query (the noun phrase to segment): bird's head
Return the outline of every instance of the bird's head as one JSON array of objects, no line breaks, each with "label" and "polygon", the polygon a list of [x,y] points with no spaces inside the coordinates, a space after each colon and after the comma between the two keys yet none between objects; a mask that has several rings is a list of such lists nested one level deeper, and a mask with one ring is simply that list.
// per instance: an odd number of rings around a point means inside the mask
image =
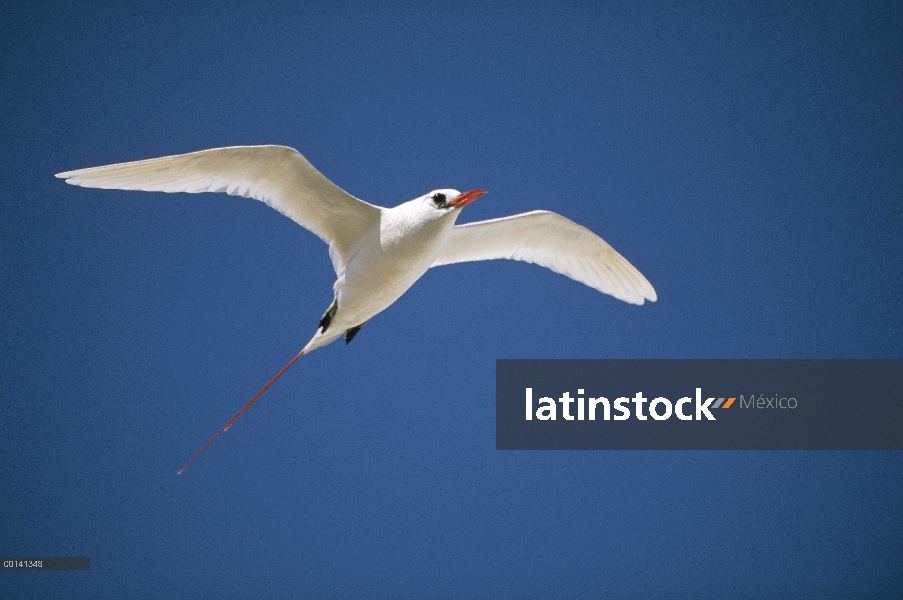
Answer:
[{"label": "bird's head", "polygon": [[428,258],[434,258],[432,251],[438,252],[441,245],[448,237],[462,208],[486,193],[486,190],[472,190],[462,193],[457,190],[434,190],[429,193],[389,209],[384,209],[379,221],[380,243],[384,248],[397,244],[403,244],[410,248],[414,248]]},{"label": "bird's head", "polygon": [[421,230],[425,232],[434,231],[437,227],[450,229],[454,225],[461,208],[487,192],[483,190],[472,190],[462,193],[452,189],[438,189],[388,210],[383,219],[383,225],[401,231]]}]

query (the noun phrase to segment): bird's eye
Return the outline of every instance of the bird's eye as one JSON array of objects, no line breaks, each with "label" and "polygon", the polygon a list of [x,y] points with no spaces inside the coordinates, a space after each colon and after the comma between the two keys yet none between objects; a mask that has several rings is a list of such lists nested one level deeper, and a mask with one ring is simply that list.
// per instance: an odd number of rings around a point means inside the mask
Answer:
[{"label": "bird's eye", "polygon": [[441,206],[446,200],[446,195],[441,193],[437,193],[432,196],[433,203],[434,202],[437,206]]}]

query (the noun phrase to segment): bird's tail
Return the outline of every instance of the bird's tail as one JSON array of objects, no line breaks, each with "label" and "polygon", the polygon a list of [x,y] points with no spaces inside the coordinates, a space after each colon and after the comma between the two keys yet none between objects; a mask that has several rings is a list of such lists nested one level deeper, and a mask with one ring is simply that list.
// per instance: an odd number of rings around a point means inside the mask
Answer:
[{"label": "bird's tail", "polygon": [[206,443],[178,472],[180,476],[192,463],[202,453],[223,433],[233,426],[256,401],[285,373],[291,368],[296,361],[308,351],[310,344],[308,344],[252,398],[237,414]]}]

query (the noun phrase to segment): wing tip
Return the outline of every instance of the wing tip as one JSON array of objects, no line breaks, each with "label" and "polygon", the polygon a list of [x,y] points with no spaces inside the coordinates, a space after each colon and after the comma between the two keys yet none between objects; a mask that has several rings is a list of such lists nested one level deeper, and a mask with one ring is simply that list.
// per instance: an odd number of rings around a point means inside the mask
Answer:
[{"label": "wing tip", "polygon": [[611,294],[611,292],[602,292],[604,293],[608,293],[623,301],[634,305],[641,306],[647,302],[655,302],[659,299],[654,288],[644,279],[645,285],[639,289],[635,288],[631,289],[629,295],[619,294]]},{"label": "wing tip", "polygon": [[647,282],[648,288],[638,291],[639,297],[639,301],[636,303],[639,305],[643,305],[646,301],[651,302],[656,302],[658,298],[657,294],[652,286]]}]

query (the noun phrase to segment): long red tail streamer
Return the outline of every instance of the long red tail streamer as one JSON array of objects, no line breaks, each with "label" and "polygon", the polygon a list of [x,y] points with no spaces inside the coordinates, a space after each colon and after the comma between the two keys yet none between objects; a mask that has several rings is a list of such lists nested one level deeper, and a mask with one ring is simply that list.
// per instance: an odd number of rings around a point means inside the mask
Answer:
[{"label": "long red tail streamer", "polygon": [[223,433],[233,426],[256,401],[305,353],[303,349],[280,371],[222,428],[177,472],[180,476],[198,457],[202,453]]}]

